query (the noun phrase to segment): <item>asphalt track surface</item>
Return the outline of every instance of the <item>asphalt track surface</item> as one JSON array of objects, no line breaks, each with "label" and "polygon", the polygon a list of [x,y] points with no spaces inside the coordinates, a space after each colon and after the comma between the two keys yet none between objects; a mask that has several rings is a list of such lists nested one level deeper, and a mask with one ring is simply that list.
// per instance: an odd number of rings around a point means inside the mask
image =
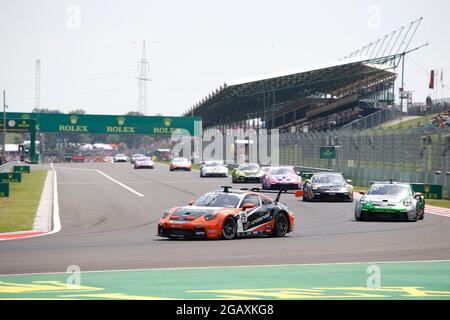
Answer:
[{"label": "asphalt track surface", "polygon": [[[290,195],[282,195],[282,201],[287,203],[296,216],[295,231],[284,238],[248,238],[229,241],[219,240],[198,240],[194,241],[162,239],[156,236],[157,222],[165,210],[171,207],[182,205],[206,192],[216,189],[223,185],[231,185],[231,178],[199,178],[199,172],[169,172],[168,167],[159,163],[154,170],[134,170],[130,164],[57,164],[59,204],[62,229],[58,233],[41,237],[0,242],[0,274],[9,274],[65,272],[70,265],[78,265],[82,271],[188,267],[268,265],[318,263],[442,260],[450,258],[450,245],[449,238],[450,218],[427,214],[424,221],[414,223],[402,222],[355,222],[353,213],[354,203],[305,203]],[[136,191],[139,195],[119,185],[117,181]],[[109,179],[95,170],[100,170],[115,180]],[[235,187],[250,187],[253,185],[239,184]]]}]

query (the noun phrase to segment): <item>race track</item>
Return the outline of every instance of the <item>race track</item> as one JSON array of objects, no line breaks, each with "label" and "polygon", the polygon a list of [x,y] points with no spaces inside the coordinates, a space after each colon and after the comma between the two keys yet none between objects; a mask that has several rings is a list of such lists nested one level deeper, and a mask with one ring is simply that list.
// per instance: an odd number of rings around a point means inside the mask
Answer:
[{"label": "race track", "polygon": [[[0,274],[63,272],[71,265],[78,265],[82,271],[95,270],[112,270],[204,266],[226,266],[269,265],[313,263],[441,260],[450,258],[450,245],[449,240],[450,218],[427,214],[424,220],[416,223],[400,222],[354,222],[352,203],[304,203],[290,195],[283,195],[282,200],[287,203],[296,215],[296,230],[284,238],[256,238],[227,241],[200,241],[166,240],[156,236],[156,223],[166,208],[182,205],[206,192],[231,183],[231,178],[208,178],[200,179],[198,171],[186,172],[169,172],[168,167],[159,163],[155,170],[134,170],[130,164],[61,164],[55,166],[57,171],[60,214],[62,229],[59,233],[41,237],[0,242]],[[96,170],[101,170],[106,176]]]}]

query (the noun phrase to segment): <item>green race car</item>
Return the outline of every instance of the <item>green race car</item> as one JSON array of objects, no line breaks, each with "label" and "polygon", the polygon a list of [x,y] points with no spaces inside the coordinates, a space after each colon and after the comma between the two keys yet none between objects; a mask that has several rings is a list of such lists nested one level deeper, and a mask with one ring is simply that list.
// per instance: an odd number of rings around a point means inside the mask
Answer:
[{"label": "green race car", "polygon": [[410,184],[406,183],[399,183],[391,181],[389,182],[374,182],[369,189],[367,193],[361,192],[363,196],[356,202],[355,211],[355,219],[359,221],[372,219],[381,220],[404,220],[413,222],[424,219],[425,207],[425,197],[420,193],[415,193]]},{"label": "green race car", "polygon": [[251,163],[247,164],[241,164],[236,168],[232,171],[232,183],[247,182],[252,182],[259,183],[261,182],[264,175],[264,173],[259,165],[254,163]]}]

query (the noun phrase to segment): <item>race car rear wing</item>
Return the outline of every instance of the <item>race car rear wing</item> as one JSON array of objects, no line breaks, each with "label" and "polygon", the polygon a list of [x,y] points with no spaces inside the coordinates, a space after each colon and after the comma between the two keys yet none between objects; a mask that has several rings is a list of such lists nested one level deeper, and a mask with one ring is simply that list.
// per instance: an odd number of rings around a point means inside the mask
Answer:
[{"label": "race car rear wing", "polygon": [[[275,190],[262,190],[259,188],[253,188],[249,190],[248,188],[242,188],[239,190],[245,191],[249,191],[257,193],[276,194],[278,195],[274,201],[279,202],[282,193],[287,194],[291,194],[298,198],[302,197],[304,195],[304,191],[303,190],[291,191],[283,189],[277,191]],[[223,192],[228,193],[233,188],[230,186],[222,186],[223,190]]]},{"label": "race car rear wing", "polygon": [[[291,194],[298,198],[302,197],[304,195],[304,191],[303,190],[291,191],[282,189],[277,191],[275,190],[262,190],[259,188],[252,188],[250,191],[258,193],[275,194],[277,194],[277,196],[275,200],[273,201],[278,202],[279,202],[282,193],[283,194]],[[243,189],[249,190],[245,188],[244,188],[240,190],[244,190]]]}]

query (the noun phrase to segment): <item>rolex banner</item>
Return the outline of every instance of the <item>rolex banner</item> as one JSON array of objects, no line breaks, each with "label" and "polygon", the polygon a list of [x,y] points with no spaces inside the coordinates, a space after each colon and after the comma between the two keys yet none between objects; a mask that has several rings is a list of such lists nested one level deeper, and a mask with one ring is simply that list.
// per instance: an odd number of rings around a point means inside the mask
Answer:
[{"label": "rolex banner", "polygon": [[196,121],[201,121],[200,118],[192,117],[137,116],[105,115],[90,115],[68,114],[33,113],[7,113],[7,118],[28,119],[37,119],[36,129],[41,132],[85,133],[120,134],[171,134],[183,130],[187,130],[191,135],[195,134]]}]

